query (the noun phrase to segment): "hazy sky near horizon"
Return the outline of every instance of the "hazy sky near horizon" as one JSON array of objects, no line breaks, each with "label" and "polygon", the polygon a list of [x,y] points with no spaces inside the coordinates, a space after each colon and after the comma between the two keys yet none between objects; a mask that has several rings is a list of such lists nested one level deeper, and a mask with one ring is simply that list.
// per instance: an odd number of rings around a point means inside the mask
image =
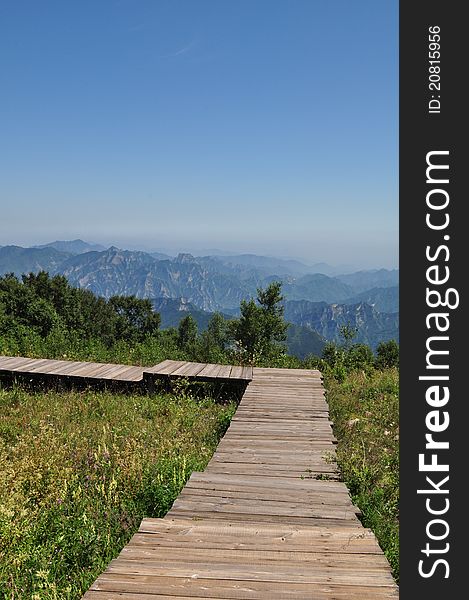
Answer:
[{"label": "hazy sky near horizon", "polygon": [[361,267],[396,267],[398,257],[398,0],[133,0],[84,0],[69,2],[46,0],[0,0],[0,244],[32,245],[59,239],[77,238],[124,247],[195,251],[209,248],[299,257],[310,262],[348,263]]}]

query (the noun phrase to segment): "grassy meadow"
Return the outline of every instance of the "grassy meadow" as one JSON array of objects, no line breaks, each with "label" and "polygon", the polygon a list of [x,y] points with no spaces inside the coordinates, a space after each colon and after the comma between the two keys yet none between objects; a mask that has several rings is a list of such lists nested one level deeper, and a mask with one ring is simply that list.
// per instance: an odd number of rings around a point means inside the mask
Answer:
[{"label": "grassy meadow", "polygon": [[342,381],[330,376],[325,379],[331,418],[334,423],[334,431],[339,441],[337,459],[343,479],[349,488],[354,503],[359,506],[363,514],[362,519],[363,525],[373,530],[392,568],[394,577],[398,580],[399,572],[399,373],[395,367],[381,370],[374,369],[350,372]]},{"label": "grassy meadow", "polygon": [[180,389],[177,395],[121,395],[94,391],[78,392],[30,391],[17,387],[12,389],[0,389],[0,560],[0,598],[41,600],[78,599],[135,532],[144,516],[160,517],[166,513],[192,471],[204,469],[234,412],[235,403],[218,404],[209,398],[196,400]]}]

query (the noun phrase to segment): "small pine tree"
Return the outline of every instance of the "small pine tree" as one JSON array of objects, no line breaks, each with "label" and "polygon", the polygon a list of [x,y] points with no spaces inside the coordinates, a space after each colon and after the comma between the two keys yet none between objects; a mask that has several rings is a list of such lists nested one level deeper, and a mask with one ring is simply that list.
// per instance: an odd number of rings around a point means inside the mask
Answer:
[{"label": "small pine tree", "polygon": [[231,322],[229,327],[232,336],[241,353],[241,359],[250,364],[254,364],[260,360],[274,357],[285,353],[285,347],[283,343],[286,339],[288,324],[283,320],[284,308],[282,304],[284,298],[281,294],[281,282],[273,282],[265,290],[261,288],[257,291],[257,302],[253,299],[242,301],[240,307],[241,317]]},{"label": "small pine tree", "polygon": [[192,351],[197,341],[198,333],[198,328],[197,323],[193,317],[190,314],[181,319],[177,331],[177,345],[179,349],[188,352]]}]

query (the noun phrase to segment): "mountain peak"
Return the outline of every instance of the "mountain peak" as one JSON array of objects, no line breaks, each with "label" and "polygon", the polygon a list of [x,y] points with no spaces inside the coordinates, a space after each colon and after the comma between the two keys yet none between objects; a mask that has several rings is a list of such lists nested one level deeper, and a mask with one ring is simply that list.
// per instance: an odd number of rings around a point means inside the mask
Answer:
[{"label": "mountain peak", "polygon": [[32,247],[41,249],[46,248],[53,248],[59,251],[77,255],[86,253],[92,251],[102,251],[106,250],[106,247],[99,244],[86,242],[80,239],[73,240],[56,240],[56,241],[41,245],[34,246]]},{"label": "mountain peak", "polygon": [[184,263],[192,262],[196,259],[195,258],[192,254],[188,253],[179,253],[174,261]]}]

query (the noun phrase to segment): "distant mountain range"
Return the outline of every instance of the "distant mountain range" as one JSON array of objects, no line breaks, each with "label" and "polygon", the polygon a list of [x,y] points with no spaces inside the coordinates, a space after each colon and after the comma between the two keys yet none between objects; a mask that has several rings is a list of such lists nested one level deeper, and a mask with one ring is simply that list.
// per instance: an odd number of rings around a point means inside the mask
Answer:
[{"label": "distant mountain range", "polygon": [[[184,303],[203,328],[213,311],[236,315],[241,300],[256,295],[256,290],[274,280],[282,280],[287,320],[302,329],[290,328],[291,344],[296,339],[296,346],[321,346],[325,340],[336,340],[340,324],[348,323],[359,328],[359,339],[374,346],[380,341],[398,337],[398,271],[385,269],[359,272],[333,276],[311,271],[309,267],[299,261],[252,255],[213,255],[196,257],[184,252],[173,258],[161,253],[151,253],[110,248],[77,240],[52,242],[39,247],[25,248],[18,246],[0,246],[0,274],[12,272],[18,275],[27,272],[48,271],[51,275],[62,274],[75,286],[88,289],[101,296],[108,298],[113,295],[135,295],[142,298],[158,299],[164,326],[174,325]],[[170,300],[178,301],[178,309]]]},{"label": "distant mountain range", "polygon": [[354,304],[365,303],[373,307],[376,311],[384,313],[395,313],[399,312],[399,285],[394,285],[389,287],[376,287],[362,292],[350,298],[344,299],[344,304]]},{"label": "distant mountain range", "polygon": [[324,302],[312,302],[305,300],[299,301],[288,301],[285,305],[285,319],[291,322],[317,332],[323,339],[339,342],[341,341],[340,330],[341,326],[348,325],[357,329],[357,335],[354,341],[369,344],[374,349],[379,342],[391,339],[399,340],[399,312],[388,313],[380,312],[365,302],[354,304],[328,304]]},{"label": "distant mountain range", "polygon": [[92,251],[103,251],[107,249],[107,247],[97,244],[85,242],[80,239],[69,241],[55,241],[47,244],[34,246],[34,248],[44,249],[42,248],[53,248],[58,251],[67,253],[75,255],[76,254],[80,254]]},{"label": "distant mountain range", "polygon": [[17,246],[5,246],[0,248],[0,274],[3,274],[12,272],[18,275],[27,272],[32,272],[36,273],[43,270],[53,273],[57,272],[66,259],[72,256],[68,253],[61,252],[51,247],[43,248],[25,248]]},{"label": "distant mountain range", "polygon": [[399,285],[399,274],[398,270],[379,269],[379,270],[360,271],[343,275],[338,275],[337,278],[345,284],[349,286],[357,293],[363,292],[372,288],[379,287],[383,288],[395,286]]}]

